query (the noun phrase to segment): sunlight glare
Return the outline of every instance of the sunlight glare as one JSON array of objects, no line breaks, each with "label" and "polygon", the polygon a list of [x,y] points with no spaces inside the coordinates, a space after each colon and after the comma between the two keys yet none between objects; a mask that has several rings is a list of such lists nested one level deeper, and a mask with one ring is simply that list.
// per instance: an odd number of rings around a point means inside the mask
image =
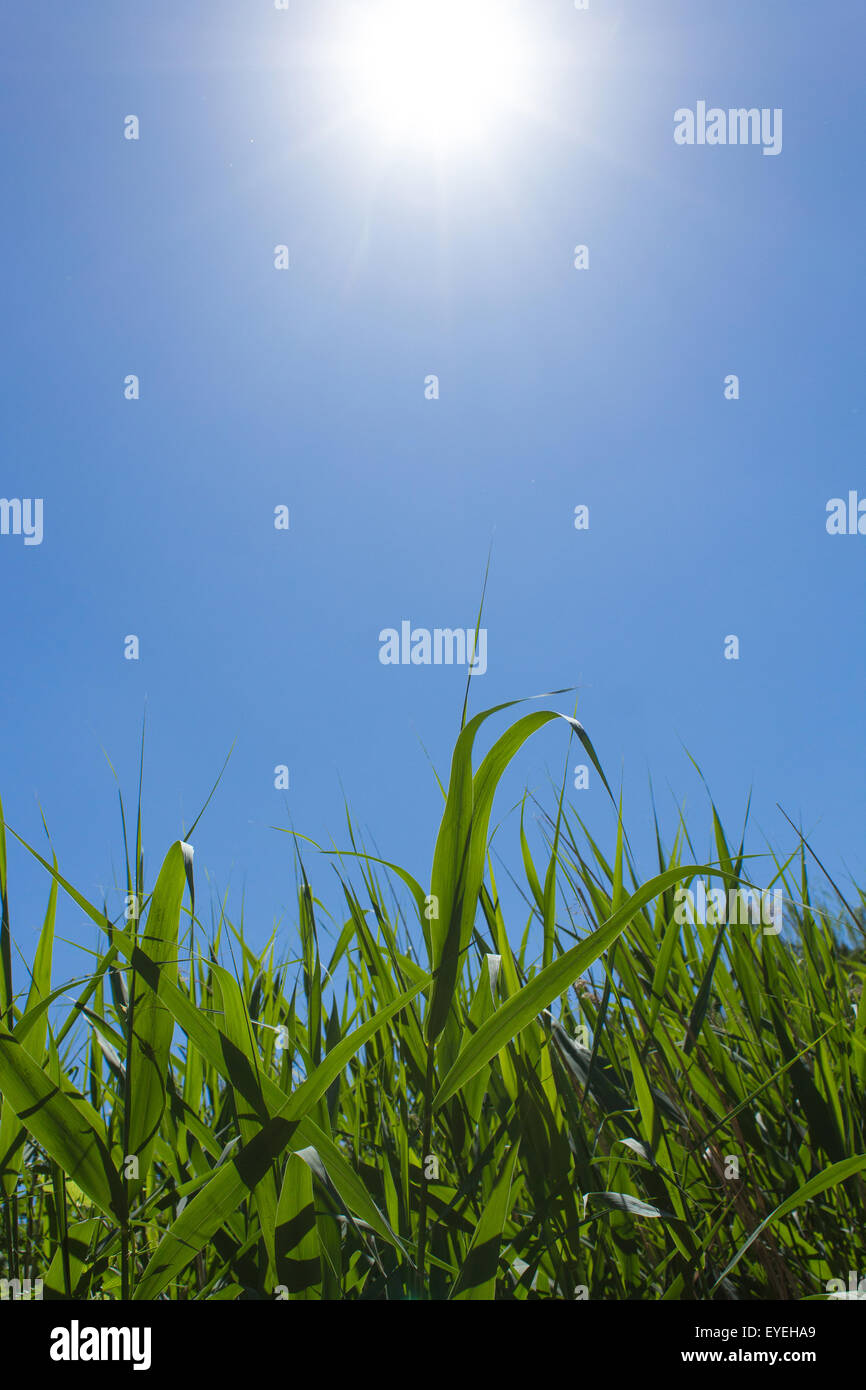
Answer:
[{"label": "sunlight glare", "polygon": [[348,62],[357,86],[357,98],[363,114],[387,141],[448,149],[485,140],[511,111],[527,106],[528,94],[527,35],[514,18],[515,6],[484,0],[386,0],[374,6],[367,5],[349,44]]}]

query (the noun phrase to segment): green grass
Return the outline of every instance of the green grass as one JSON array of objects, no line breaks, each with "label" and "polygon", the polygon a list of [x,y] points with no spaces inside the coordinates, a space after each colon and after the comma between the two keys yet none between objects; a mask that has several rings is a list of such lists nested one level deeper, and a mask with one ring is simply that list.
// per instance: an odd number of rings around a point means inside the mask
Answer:
[{"label": "green grass", "polygon": [[[750,858],[743,839],[729,841],[712,806],[713,862],[701,864],[684,821],[668,851],[655,824],[659,869],[647,882],[637,878],[619,809],[614,842],[605,854],[562,793],[542,816],[542,856],[514,822],[512,874],[527,906],[505,921],[488,841],[498,781],[533,731],[556,719],[604,777],[585,730],[550,710],[516,717],[480,759],[474,742],[491,711],[464,722],[456,746],[428,881],[366,855],[350,823],[346,850],[322,859],[296,836],[297,918],[292,955],[279,960],[273,939],[257,954],[223,910],[209,931],[194,913],[192,855],[181,841],[171,846],[154,885],[143,882],[140,804],[134,844],[126,853],[129,920],[111,921],[43,858],[49,905],[32,968],[15,963],[7,891],[7,831],[0,812],[0,1201],[0,1278],[44,1280],[44,1297],[104,1299],[795,1299],[825,1296],[826,1281],[866,1270],[863,1224],[866,1159],[866,1030],[862,914],[864,898],[814,897],[810,848],[793,835],[792,856],[771,869],[787,900],[784,937],[749,926],[678,923],[674,891],[699,877],[730,890],[765,881],[767,857]],[[103,947],[78,981],[51,981],[58,893],[68,893],[100,930]],[[312,883],[312,863],[329,884],[336,865],[342,908],[329,914]]]}]

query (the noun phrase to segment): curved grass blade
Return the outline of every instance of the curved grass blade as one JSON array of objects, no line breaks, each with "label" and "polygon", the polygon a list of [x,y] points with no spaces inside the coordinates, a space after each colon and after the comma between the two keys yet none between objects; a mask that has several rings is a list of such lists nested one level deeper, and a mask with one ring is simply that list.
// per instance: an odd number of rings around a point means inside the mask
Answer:
[{"label": "curved grass blade", "polygon": [[664,1218],[674,1220],[678,1219],[673,1213],[667,1212],[652,1204],[647,1203],[630,1194],[608,1191],[584,1193],[584,1211],[587,1211],[590,1200],[608,1210],[618,1211],[639,1218],[660,1219]]},{"label": "curved grass blade", "polygon": [[[429,981],[428,976],[422,984],[407,990],[339,1043],[291,1096],[286,1097],[271,1083],[272,1087],[282,1098],[282,1103],[254,1139],[217,1170],[208,1184],[183,1210],[163,1237],[133,1295],[136,1300],[153,1299],[175,1277],[233,1213],[241,1201],[254,1192],[273,1162],[291,1146],[295,1149],[306,1133],[299,1124],[363,1044],[409,1003]],[[340,1188],[330,1160],[317,1140],[312,1140],[336,1185]],[[393,1241],[394,1235],[388,1228],[386,1238]],[[339,1154],[335,1145],[329,1148]]]},{"label": "curved grass blade", "polygon": [[473,743],[482,722],[516,701],[477,714],[460,734],[454,751],[446,805],[437,839],[431,878],[431,894],[440,915],[432,925],[431,937],[433,948],[431,964],[435,975],[430,1007],[425,1023],[426,1039],[432,1043],[444,1029],[453,1001],[461,960],[471,938],[484,870],[489,822],[496,789],[509,763],[530,735],[554,719],[563,719],[574,728],[578,722],[553,710],[536,711],[519,719],[502,734],[482,762],[473,779],[471,759]]},{"label": "curved grass blade", "polygon": [[844,1182],[853,1175],[866,1169],[866,1154],[859,1154],[834,1164],[828,1169],[802,1186],[765,1218],[740,1248],[713,1285],[711,1292],[715,1290],[737,1264],[750,1246],[771,1224],[830,1188]]},{"label": "curved grass blade", "polygon": [[544,969],[515,995],[502,1005],[496,1012],[465,1044],[434,1098],[433,1106],[438,1109],[452,1096],[509,1041],[519,1033],[559,995],[566,991],[622,933],[640,909],[682,878],[697,874],[733,877],[715,867],[686,865],[667,870],[646,882],[599,928],[587,938]]},{"label": "curved grass blade", "polygon": [[[39,1061],[44,1053],[48,1024],[48,1008],[51,1001],[51,974],[57,895],[57,883],[52,879],[48,905],[33,964],[31,985],[24,1016],[32,1021],[26,1031],[23,1027],[23,1019],[19,1019],[14,1034],[34,1060]],[[10,1106],[3,1106],[0,1112],[0,1187],[9,1199],[18,1184],[19,1155],[23,1148],[26,1132]],[[39,1014],[34,1013],[40,1004],[44,1006]]]},{"label": "curved grass blade", "polygon": [[313,1194],[312,1175],[309,1165],[299,1153],[290,1153],[287,1158],[285,1172],[277,1206],[275,1236],[277,1282],[290,1300],[309,1300],[317,1298],[322,1276],[320,1249]]},{"label": "curved grass blade", "polygon": [[118,1221],[123,1219],[125,1203],[121,1180],[112,1162],[100,1118],[66,1080],[66,1087],[53,1081],[12,1034],[0,1029],[0,1093],[21,1123],[45,1151],[101,1210]]},{"label": "curved grass blade", "polygon": [[451,1295],[452,1300],[491,1301],[494,1297],[503,1230],[510,1211],[510,1198],[519,1145],[515,1143],[505,1158],[496,1183],[479,1220],[468,1252]]},{"label": "curved grass blade", "polygon": [[[147,973],[142,974],[134,968],[132,974],[129,1020],[131,1036],[127,1049],[127,1128],[125,1138],[125,1158],[138,1157],[138,1178],[129,1181],[130,1201],[144,1183],[166,1101],[167,1076],[174,1021],[171,1013],[148,982]],[[143,958],[173,982],[177,977],[179,921],[185,883],[191,880],[192,848],[177,840],[168,851],[157,880],[143,933],[139,936],[138,951]]]}]

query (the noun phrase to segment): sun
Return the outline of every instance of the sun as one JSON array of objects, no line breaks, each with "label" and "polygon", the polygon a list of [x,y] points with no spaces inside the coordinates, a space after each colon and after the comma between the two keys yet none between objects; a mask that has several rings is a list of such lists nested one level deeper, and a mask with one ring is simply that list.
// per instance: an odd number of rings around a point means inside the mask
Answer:
[{"label": "sun", "polygon": [[528,26],[520,23],[517,5],[499,0],[381,0],[365,4],[356,19],[345,48],[345,62],[359,115],[386,143],[415,145],[445,151],[486,141],[511,114],[526,107],[529,99]]}]

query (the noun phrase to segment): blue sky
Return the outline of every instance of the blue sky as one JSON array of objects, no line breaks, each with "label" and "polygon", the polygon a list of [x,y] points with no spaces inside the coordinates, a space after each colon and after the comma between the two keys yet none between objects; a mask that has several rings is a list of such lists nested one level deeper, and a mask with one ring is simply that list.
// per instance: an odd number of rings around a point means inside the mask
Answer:
[{"label": "blue sky", "polygon": [[[826,502],[866,486],[862,460],[863,218],[861,60],[866,19],[859,4],[732,0],[726,6],[593,0],[584,14],[566,0],[514,4],[534,56],[535,108],[504,115],[481,146],[457,145],[441,160],[410,139],[388,147],[360,117],[328,51],[358,6],[335,0],[156,2],[143,6],[17,2],[7,12],[3,50],[3,458],[1,496],[44,499],[43,544],[0,535],[3,610],[1,794],[8,824],[42,846],[41,805],[65,876],[97,899],[121,867],[116,792],[105,749],[131,802],[146,707],[145,846],[151,882],[166,848],[196,816],[234,740],[228,771],[194,838],[200,903],[207,903],[206,870],[260,945],[277,918],[292,921],[291,845],[274,824],[345,844],[342,793],[383,854],[426,880],[442,802],[420,741],[444,777],[459,720],[465,674],[450,667],[381,665],[378,633],[407,619],[427,629],[473,625],[489,547],[488,672],[472,679],[472,709],[579,683],[581,717],[613,782],[623,776],[628,833],[650,873],[649,773],[668,829],[683,798],[708,849],[706,799],[682,746],[700,762],[722,813],[737,828],[751,787],[755,835],[794,848],[776,801],[805,826],[832,872],[864,878],[864,537],[827,535]],[[698,102],[784,110],[784,149],[678,147],[673,113]],[[527,744],[502,788],[494,820],[563,769],[565,725]],[[12,933],[27,955],[48,894],[44,875],[11,847]],[[613,818],[596,778],[572,803],[605,841]],[[94,932],[63,905],[59,933],[90,945]],[[496,839],[505,862],[519,863],[514,816]],[[275,505],[291,508],[290,531],[273,530]],[[290,792],[274,790],[275,765],[289,766]],[[124,660],[125,635],[140,637],[140,661]],[[275,245],[290,247],[290,270],[274,270]],[[127,374],[140,376],[140,400],[123,399]],[[739,635],[740,660],[723,659],[726,635]],[[575,245],[590,247],[590,269],[573,268]],[[740,376],[740,400],[723,398],[728,373]],[[123,138],[128,113],[140,117],[140,140]],[[590,506],[589,531],[573,527],[577,504]],[[309,864],[324,897],[331,868]],[[424,399],[427,375],[440,377],[439,400]]]}]

